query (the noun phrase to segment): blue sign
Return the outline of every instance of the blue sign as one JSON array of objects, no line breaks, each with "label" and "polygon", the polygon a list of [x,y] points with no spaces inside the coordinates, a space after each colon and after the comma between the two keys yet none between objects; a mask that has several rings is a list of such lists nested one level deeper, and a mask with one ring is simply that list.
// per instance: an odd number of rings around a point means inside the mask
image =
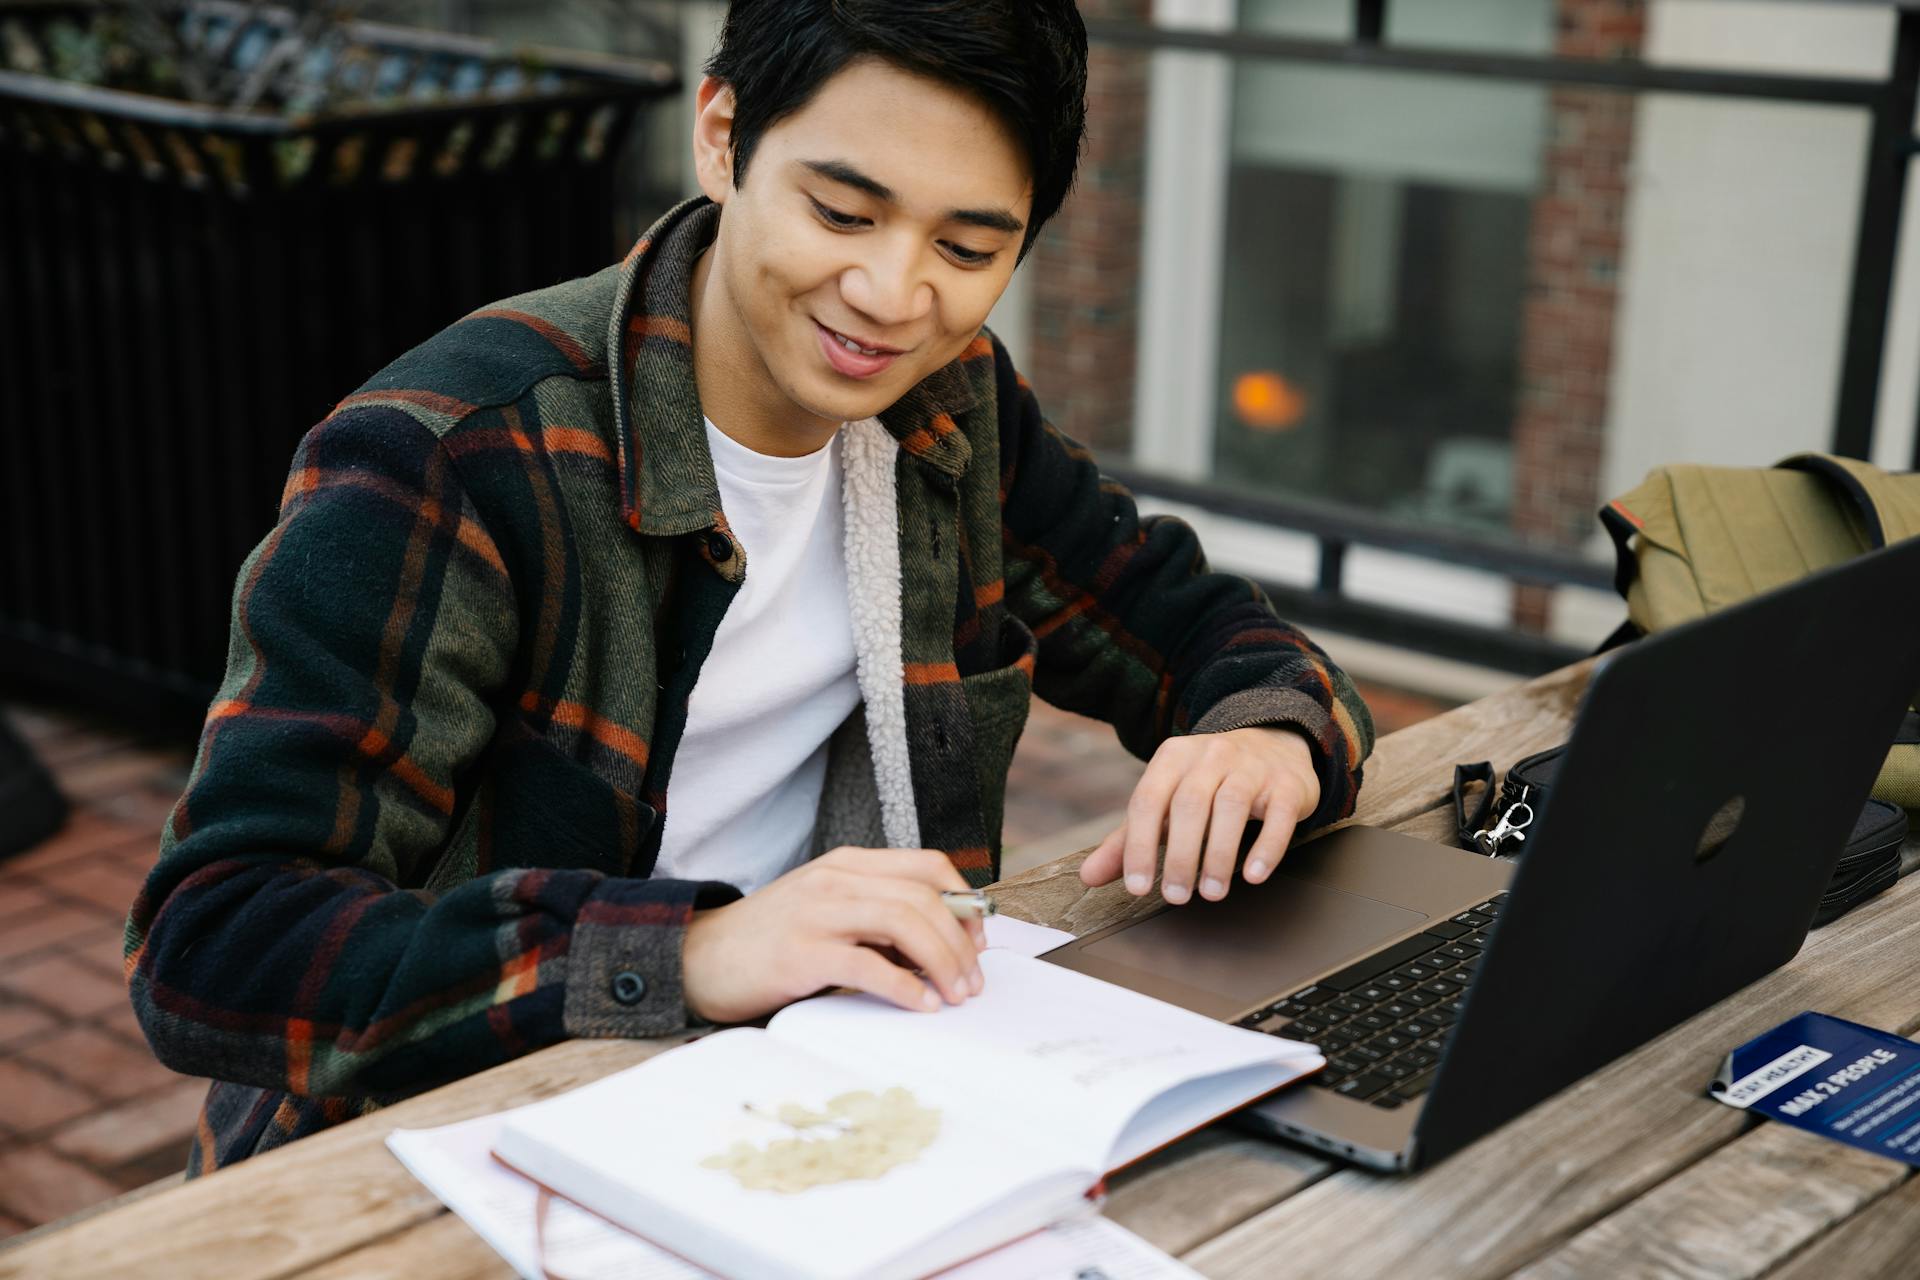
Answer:
[{"label": "blue sign", "polygon": [[1726,1105],[1752,1111],[1862,1149],[1920,1166],[1920,1044],[1874,1028],[1807,1011],[1737,1048],[1725,1061],[1708,1091]]}]

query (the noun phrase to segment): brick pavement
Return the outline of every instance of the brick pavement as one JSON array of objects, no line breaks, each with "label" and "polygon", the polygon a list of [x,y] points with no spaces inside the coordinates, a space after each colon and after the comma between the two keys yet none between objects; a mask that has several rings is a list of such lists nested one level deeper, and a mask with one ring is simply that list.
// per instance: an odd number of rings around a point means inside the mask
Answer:
[{"label": "brick pavement", "polygon": [[[55,774],[76,811],[62,832],[30,851],[0,863],[0,1240],[182,1169],[205,1085],[161,1067],[147,1048],[126,999],[120,962],[123,917],[157,850],[159,827],[184,784],[192,753],[186,748],[150,744],[107,724],[52,710],[14,706],[4,710]],[[1123,807],[1142,766],[1119,746],[1108,726],[1036,703],[1010,777],[1005,830],[1009,848],[1041,841]],[[1364,690],[1383,732],[1446,709],[1446,703],[1368,685]]]},{"label": "brick pavement", "polygon": [[121,943],[124,916],[157,851],[159,827],[183,783],[191,755],[182,748],[150,745],[115,727],[48,710],[12,708],[9,717],[55,774],[75,811],[63,830],[32,850],[0,863],[0,1238],[67,1215],[182,1168],[205,1086],[162,1067],[148,1049],[128,1006],[122,974]]}]

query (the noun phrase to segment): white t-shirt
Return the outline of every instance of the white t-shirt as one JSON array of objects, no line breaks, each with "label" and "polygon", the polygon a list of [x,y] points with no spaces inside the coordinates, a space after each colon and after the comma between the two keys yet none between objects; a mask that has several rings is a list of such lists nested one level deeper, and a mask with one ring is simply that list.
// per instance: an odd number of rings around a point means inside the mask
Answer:
[{"label": "white t-shirt", "polygon": [[746,578],[724,616],[690,698],[688,721],[671,772],[666,822],[654,875],[664,878],[720,880],[750,893],[806,860],[825,773],[827,740],[860,701],[848,599],[841,492],[841,433],[811,455],[795,458],[761,455],[736,442],[706,422],[722,509],[747,557]]}]

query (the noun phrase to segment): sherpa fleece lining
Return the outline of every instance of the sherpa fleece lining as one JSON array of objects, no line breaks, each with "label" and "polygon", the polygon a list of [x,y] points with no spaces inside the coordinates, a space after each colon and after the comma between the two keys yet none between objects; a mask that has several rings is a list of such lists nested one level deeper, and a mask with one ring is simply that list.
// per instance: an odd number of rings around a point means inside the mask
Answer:
[{"label": "sherpa fleece lining", "polygon": [[921,842],[911,774],[904,700],[902,582],[896,485],[897,443],[876,417],[846,424],[843,454],[846,564],[850,613],[856,653],[857,680],[862,693],[884,830],[891,848],[919,848]]}]

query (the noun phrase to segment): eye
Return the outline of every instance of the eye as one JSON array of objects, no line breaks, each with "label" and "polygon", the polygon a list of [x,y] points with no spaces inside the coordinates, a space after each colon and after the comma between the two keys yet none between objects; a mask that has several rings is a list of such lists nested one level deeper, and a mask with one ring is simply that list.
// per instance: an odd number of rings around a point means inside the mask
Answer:
[{"label": "eye", "polygon": [[997,255],[997,251],[980,252],[951,242],[943,242],[943,246],[959,265],[973,267],[984,266],[992,262]]},{"label": "eye", "polygon": [[842,230],[856,229],[867,221],[866,219],[834,209],[809,196],[815,214],[830,226]]}]

